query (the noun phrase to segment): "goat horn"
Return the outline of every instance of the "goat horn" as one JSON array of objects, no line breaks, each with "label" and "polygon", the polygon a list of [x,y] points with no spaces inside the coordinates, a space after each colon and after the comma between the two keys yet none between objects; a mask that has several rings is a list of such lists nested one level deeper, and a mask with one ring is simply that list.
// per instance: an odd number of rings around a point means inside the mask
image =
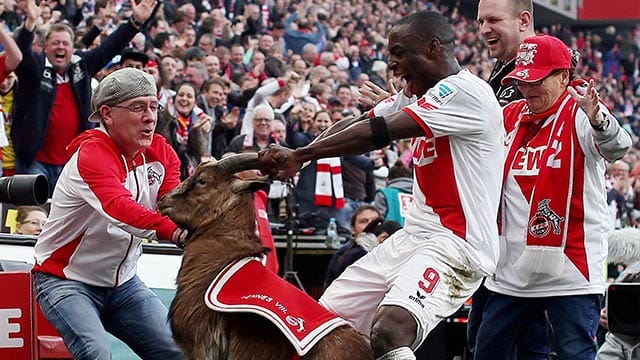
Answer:
[{"label": "goat horn", "polygon": [[234,174],[245,170],[254,169],[261,169],[257,153],[241,153],[225,157],[214,165],[219,168],[223,171],[228,174]]}]

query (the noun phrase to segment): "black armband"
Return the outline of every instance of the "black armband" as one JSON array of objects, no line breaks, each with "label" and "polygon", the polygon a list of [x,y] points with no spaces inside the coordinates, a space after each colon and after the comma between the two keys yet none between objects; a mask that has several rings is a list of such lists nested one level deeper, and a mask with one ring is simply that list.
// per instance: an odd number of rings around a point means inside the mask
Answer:
[{"label": "black armband", "polygon": [[370,119],[370,125],[372,133],[372,139],[373,143],[377,149],[387,146],[391,141],[387,126],[384,117],[377,116]]},{"label": "black armband", "polygon": [[137,29],[139,30],[143,28],[144,27],[144,23],[139,22],[132,16],[130,19],[131,24]]}]

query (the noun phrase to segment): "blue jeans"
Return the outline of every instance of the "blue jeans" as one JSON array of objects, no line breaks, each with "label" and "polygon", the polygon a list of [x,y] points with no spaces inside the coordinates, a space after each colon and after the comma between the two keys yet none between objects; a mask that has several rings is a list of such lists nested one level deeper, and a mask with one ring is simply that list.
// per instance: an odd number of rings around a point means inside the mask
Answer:
[{"label": "blue jeans", "polygon": [[64,166],[65,165],[57,165],[49,164],[41,162],[34,160],[30,166],[27,166],[20,161],[16,157],[16,174],[41,174],[45,175],[49,183],[49,197],[51,197],[56,184]]},{"label": "blue jeans", "polygon": [[541,311],[546,310],[553,332],[554,348],[559,359],[594,360],[597,351],[595,338],[600,312],[602,299],[602,295],[584,295],[532,298],[515,297],[491,292],[484,307],[482,322],[478,331],[475,356],[475,360],[484,360],[507,359],[515,344],[517,334],[531,323]]},{"label": "blue jeans", "polygon": [[46,317],[60,334],[75,359],[111,360],[109,332],[124,342],[142,359],[183,359],[183,354],[174,342],[167,319],[168,311],[159,299],[137,276],[115,288],[96,287],[46,274],[35,272],[34,277],[34,287],[37,299]]},{"label": "blue jeans", "polygon": [[[551,350],[549,340],[547,321],[544,311],[540,311],[529,323],[525,324],[519,329],[515,340],[514,347],[511,351],[507,359],[530,360],[537,360],[548,359]],[[470,352],[475,352],[478,331],[481,324],[484,311],[484,306],[492,293],[483,285],[472,295],[472,302],[467,325],[467,339]]]}]

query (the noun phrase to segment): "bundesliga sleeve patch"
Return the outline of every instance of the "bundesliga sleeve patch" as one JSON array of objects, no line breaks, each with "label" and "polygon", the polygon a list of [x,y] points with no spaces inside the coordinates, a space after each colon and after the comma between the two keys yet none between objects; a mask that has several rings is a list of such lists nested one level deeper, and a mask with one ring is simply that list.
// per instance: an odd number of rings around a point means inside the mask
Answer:
[{"label": "bundesliga sleeve patch", "polygon": [[441,106],[447,104],[459,91],[454,85],[446,82],[440,82],[433,88],[428,91],[428,96],[431,101],[435,104]]}]

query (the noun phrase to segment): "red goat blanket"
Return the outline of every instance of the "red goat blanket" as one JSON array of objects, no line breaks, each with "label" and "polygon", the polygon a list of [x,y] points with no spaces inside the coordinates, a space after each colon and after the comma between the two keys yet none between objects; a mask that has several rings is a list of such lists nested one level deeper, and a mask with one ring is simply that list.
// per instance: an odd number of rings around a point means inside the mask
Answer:
[{"label": "red goat blanket", "polygon": [[222,312],[248,312],[260,315],[271,321],[286,336],[300,356],[304,356],[315,344],[335,328],[348,324],[348,322],[329,311],[308,295],[264,267],[257,258],[245,258],[236,261],[224,268],[211,283],[205,295],[205,303],[211,309]]}]

